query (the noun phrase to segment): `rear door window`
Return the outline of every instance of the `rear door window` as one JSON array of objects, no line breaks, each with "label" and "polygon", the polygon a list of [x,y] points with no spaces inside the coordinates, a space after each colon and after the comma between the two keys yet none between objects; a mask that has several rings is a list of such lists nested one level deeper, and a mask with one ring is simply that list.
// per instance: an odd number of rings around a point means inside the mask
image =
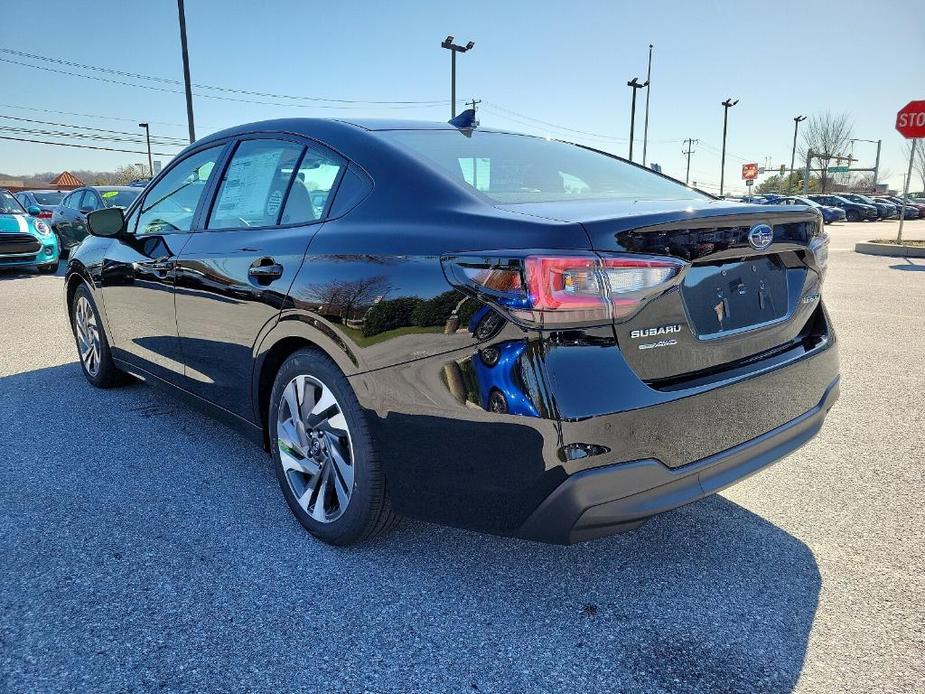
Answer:
[{"label": "rear door window", "polygon": [[225,172],[207,225],[208,229],[260,228],[277,225],[285,199],[304,149],[302,145],[290,142],[260,139],[243,141],[237,148]]},{"label": "rear door window", "polygon": [[312,144],[308,149],[300,164],[287,199],[281,219],[281,224],[292,224],[309,223],[320,220],[325,215],[333,191],[344,167],[344,163],[340,159]]}]

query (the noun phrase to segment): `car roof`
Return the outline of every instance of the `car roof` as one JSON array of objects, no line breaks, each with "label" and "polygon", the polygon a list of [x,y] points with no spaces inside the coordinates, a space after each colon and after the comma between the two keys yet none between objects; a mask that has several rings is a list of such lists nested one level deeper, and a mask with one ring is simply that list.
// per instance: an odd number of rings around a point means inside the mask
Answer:
[{"label": "car roof", "polygon": [[138,187],[131,186],[111,185],[92,185],[88,186],[82,186],[81,189],[91,189],[99,191],[135,191],[139,190]]}]

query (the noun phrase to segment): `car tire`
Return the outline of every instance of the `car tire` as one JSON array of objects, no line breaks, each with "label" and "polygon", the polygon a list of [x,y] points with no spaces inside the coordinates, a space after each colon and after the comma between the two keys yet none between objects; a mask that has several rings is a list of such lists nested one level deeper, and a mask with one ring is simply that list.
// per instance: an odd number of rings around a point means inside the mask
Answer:
[{"label": "car tire", "polygon": [[398,518],[391,508],[384,471],[371,435],[366,414],[360,406],[352,387],[334,362],[316,349],[303,349],[294,353],[283,362],[276,376],[269,401],[267,417],[270,448],[278,481],[285,500],[298,521],[317,539],[333,545],[349,545],[364,541],[393,527]]},{"label": "car tire", "polygon": [[41,265],[37,266],[37,270],[41,273],[53,274],[57,272],[59,268],[59,261],[49,264]]},{"label": "car tire", "polygon": [[71,325],[77,347],[81,369],[89,382],[97,388],[107,389],[119,384],[121,380],[121,373],[113,361],[107,336],[94,300],[86,285],[81,284],[74,293],[71,306]]},{"label": "car tire", "polygon": [[852,222],[856,222],[861,220],[858,212],[854,211],[848,211],[846,214],[847,221]]}]

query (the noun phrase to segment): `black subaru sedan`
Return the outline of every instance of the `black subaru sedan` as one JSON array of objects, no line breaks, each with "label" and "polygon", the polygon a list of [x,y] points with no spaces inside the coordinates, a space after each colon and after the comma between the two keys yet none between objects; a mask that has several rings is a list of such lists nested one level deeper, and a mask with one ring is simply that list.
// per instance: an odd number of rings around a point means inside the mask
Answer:
[{"label": "black subaru sedan", "polygon": [[653,515],[705,497],[773,463],[814,437],[838,395],[839,369],[835,336],[821,296],[829,243],[820,216],[812,207],[730,204],[609,154],[562,142],[455,124],[295,119],[250,124],[213,134],[181,152],[128,209],[110,208],[89,214],[91,234],[68,262],[66,301],[84,375],[102,389],[123,382],[126,374],[166,387],[212,412],[268,448],[286,502],[303,526],[326,543],[347,544],[371,537],[406,515],[488,532],[565,544],[634,528]]}]

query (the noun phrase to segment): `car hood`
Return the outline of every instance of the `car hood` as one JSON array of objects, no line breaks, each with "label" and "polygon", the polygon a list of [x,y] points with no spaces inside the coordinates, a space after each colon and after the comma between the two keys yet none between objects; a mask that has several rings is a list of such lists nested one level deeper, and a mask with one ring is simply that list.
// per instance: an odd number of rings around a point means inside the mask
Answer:
[{"label": "car hood", "polygon": [[33,224],[32,219],[23,215],[0,215],[0,234],[7,233],[26,233],[37,237]]}]

